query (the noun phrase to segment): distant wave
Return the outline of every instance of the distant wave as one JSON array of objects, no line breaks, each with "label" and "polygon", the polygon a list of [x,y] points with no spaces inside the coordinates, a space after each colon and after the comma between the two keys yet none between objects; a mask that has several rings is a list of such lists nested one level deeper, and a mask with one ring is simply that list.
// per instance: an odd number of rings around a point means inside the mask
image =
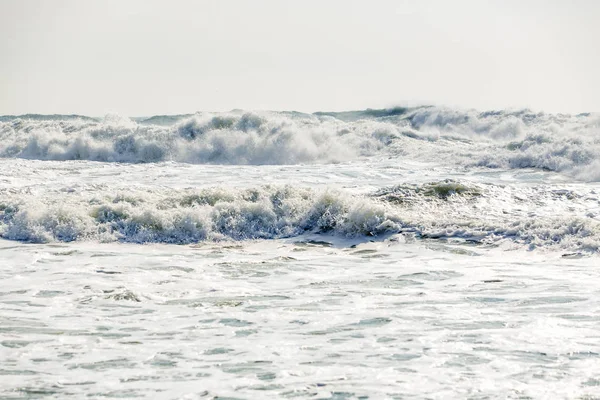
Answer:
[{"label": "distant wave", "polygon": [[381,156],[421,160],[459,167],[516,169],[534,168],[567,173],[585,180],[600,180],[600,174],[596,172],[600,156],[600,114],[586,114],[572,115],[533,113],[527,110],[478,112],[435,107],[418,107],[307,114],[292,112],[248,112],[237,110],[225,113],[199,113],[192,115],[168,115],[133,119],[111,116],[101,119],[79,116],[48,116],[32,115],[0,118],[0,156],[47,160],[86,160],[108,162],[152,162],[171,161],[202,164],[276,164],[331,163],[353,160],[360,157]]},{"label": "distant wave", "polygon": [[374,237],[385,234],[400,234],[417,239],[465,240],[484,245],[505,246],[509,248],[552,249],[582,252],[600,252],[600,196],[590,188],[579,192],[541,187],[508,187],[472,184],[468,182],[444,181],[419,185],[402,185],[381,189],[370,195],[354,195],[340,190],[316,190],[286,186],[264,186],[247,189],[220,187],[201,190],[189,190],[136,188],[123,192],[99,188],[81,193],[60,191],[47,192],[43,195],[34,195],[28,190],[5,190],[0,197],[0,238],[30,242],[72,241],[76,240],[179,243],[183,244],[209,240],[234,240],[282,238],[317,233],[357,237]]},{"label": "distant wave", "polygon": [[[420,108],[394,107],[395,108],[383,109],[369,109],[357,111],[327,112],[319,111],[321,112],[315,112],[314,115],[321,116],[330,116],[345,121],[355,121],[363,119],[381,118],[398,117],[408,116],[412,112]],[[421,107],[425,109],[430,107]]]},{"label": "distant wave", "polygon": [[68,115],[62,114],[24,114],[22,115],[0,115],[0,121],[24,120],[41,121],[62,121],[77,120],[98,121],[101,119],[81,115],[73,114]]},{"label": "distant wave", "polygon": [[[323,121],[312,115],[289,116],[275,113],[253,113],[234,112],[222,114],[199,114],[168,126],[136,122],[127,118],[111,117],[99,122],[82,119],[70,120],[43,120],[17,119],[0,123],[0,156],[47,160],[85,160],[109,162],[148,162],[173,161],[193,163],[230,164],[289,164],[323,162],[338,162],[376,153],[384,147],[385,139],[371,126],[349,126],[338,120]],[[167,117],[159,117],[162,122]]]}]

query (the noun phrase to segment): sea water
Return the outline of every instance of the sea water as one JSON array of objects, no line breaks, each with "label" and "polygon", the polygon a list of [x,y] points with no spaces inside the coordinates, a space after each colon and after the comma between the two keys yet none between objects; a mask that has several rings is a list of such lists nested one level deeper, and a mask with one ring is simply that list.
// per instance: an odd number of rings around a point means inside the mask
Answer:
[{"label": "sea water", "polygon": [[600,396],[600,272],[600,114],[552,115],[523,110],[486,112],[421,107],[338,113],[253,112],[239,111],[145,118],[62,116],[0,116],[0,398],[186,398],[320,398],[325,399],[380,398],[594,398]]}]

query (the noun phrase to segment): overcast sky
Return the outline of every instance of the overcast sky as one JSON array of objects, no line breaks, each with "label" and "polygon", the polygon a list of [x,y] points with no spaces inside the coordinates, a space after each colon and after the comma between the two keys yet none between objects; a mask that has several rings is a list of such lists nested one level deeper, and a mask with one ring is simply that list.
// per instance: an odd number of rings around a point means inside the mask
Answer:
[{"label": "overcast sky", "polygon": [[525,107],[552,112],[600,111],[600,0],[499,1],[303,0],[217,0],[213,1],[153,0],[0,0],[0,114],[41,113],[76,113],[99,116],[108,113],[136,116],[193,112],[199,110],[261,109],[306,111],[360,109],[424,103],[483,109]]}]

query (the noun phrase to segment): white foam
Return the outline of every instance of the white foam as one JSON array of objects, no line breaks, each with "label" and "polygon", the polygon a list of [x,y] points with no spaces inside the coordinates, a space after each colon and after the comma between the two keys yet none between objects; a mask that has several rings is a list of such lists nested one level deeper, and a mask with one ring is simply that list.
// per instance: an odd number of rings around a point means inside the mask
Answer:
[{"label": "white foam", "polygon": [[383,147],[378,131],[372,131],[368,127],[347,129],[344,122],[330,118],[324,121],[309,115],[290,116],[273,113],[232,113],[222,114],[199,114],[172,126],[144,125],[119,117],[107,117],[102,122],[17,120],[0,123],[0,136],[3,140],[0,149],[0,156],[47,160],[85,160],[111,162],[153,162],[170,160],[182,162],[218,164],[292,164],[322,162],[337,162],[375,153]]},{"label": "white foam", "polygon": [[399,228],[392,216],[388,214],[389,208],[378,202],[367,203],[334,191],[315,192],[305,189],[293,189],[289,187],[262,187],[248,190],[235,190],[224,188],[200,191],[176,191],[158,192],[136,191],[126,194],[104,192],[84,197],[74,194],[54,193],[43,199],[27,194],[11,195],[9,200],[0,204],[2,237],[9,239],[34,242],[85,240],[121,240],[135,242],[191,243],[203,240],[273,238],[292,236],[311,231],[330,232],[345,235],[372,235]]},{"label": "white foam", "polygon": [[288,186],[262,186],[246,189],[222,187],[203,189],[132,188],[126,192],[112,190],[106,187],[77,192],[58,190],[39,195],[28,190],[5,192],[0,207],[0,236],[8,239],[31,242],[66,241],[76,240],[181,243],[194,243],[207,240],[275,239],[313,233],[327,233],[344,237],[375,236],[391,233],[401,233],[419,239],[465,240],[485,245],[595,252],[600,249],[600,207],[597,194],[592,190],[547,188],[543,186],[506,186],[484,185],[465,182],[444,181],[420,185],[402,185],[381,190],[369,196],[335,189],[312,189]]},{"label": "white foam", "polygon": [[[257,112],[201,113],[169,119],[163,117],[138,122],[117,116],[107,116],[101,121],[86,119],[10,119],[0,123],[0,157],[15,157],[44,160],[84,160],[110,162],[142,163],[172,161],[199,164],[257,165],[278,164],[335,163],[373,156],[438,163],[450,167],[518,169],[533,168],[559,172],[584,180],[598,180],[593,167],[600,157],[600,115],[587,115],[535,114],[525,111],[478,112],[432,107],[422,107],[387,113],[370,111],[324,115],[276,112]],[[156,120],[159,125],[149,123]]]}]

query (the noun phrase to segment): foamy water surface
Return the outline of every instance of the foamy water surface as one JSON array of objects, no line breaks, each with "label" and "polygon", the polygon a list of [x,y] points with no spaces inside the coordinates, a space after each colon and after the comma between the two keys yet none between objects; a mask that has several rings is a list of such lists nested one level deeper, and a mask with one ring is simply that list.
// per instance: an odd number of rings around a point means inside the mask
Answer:
[{"label": "foamy water surface", "polygon": [[239,111],[144,119],[27,116],[0,118],[0,393],[1,399],[66,398],[330,398],[436,398],[591,398],[600,397],[599,298],[600,205],[598,115],[537,115],[526,111],[478,112],[428,108],[336,113],[258,113]]}]

